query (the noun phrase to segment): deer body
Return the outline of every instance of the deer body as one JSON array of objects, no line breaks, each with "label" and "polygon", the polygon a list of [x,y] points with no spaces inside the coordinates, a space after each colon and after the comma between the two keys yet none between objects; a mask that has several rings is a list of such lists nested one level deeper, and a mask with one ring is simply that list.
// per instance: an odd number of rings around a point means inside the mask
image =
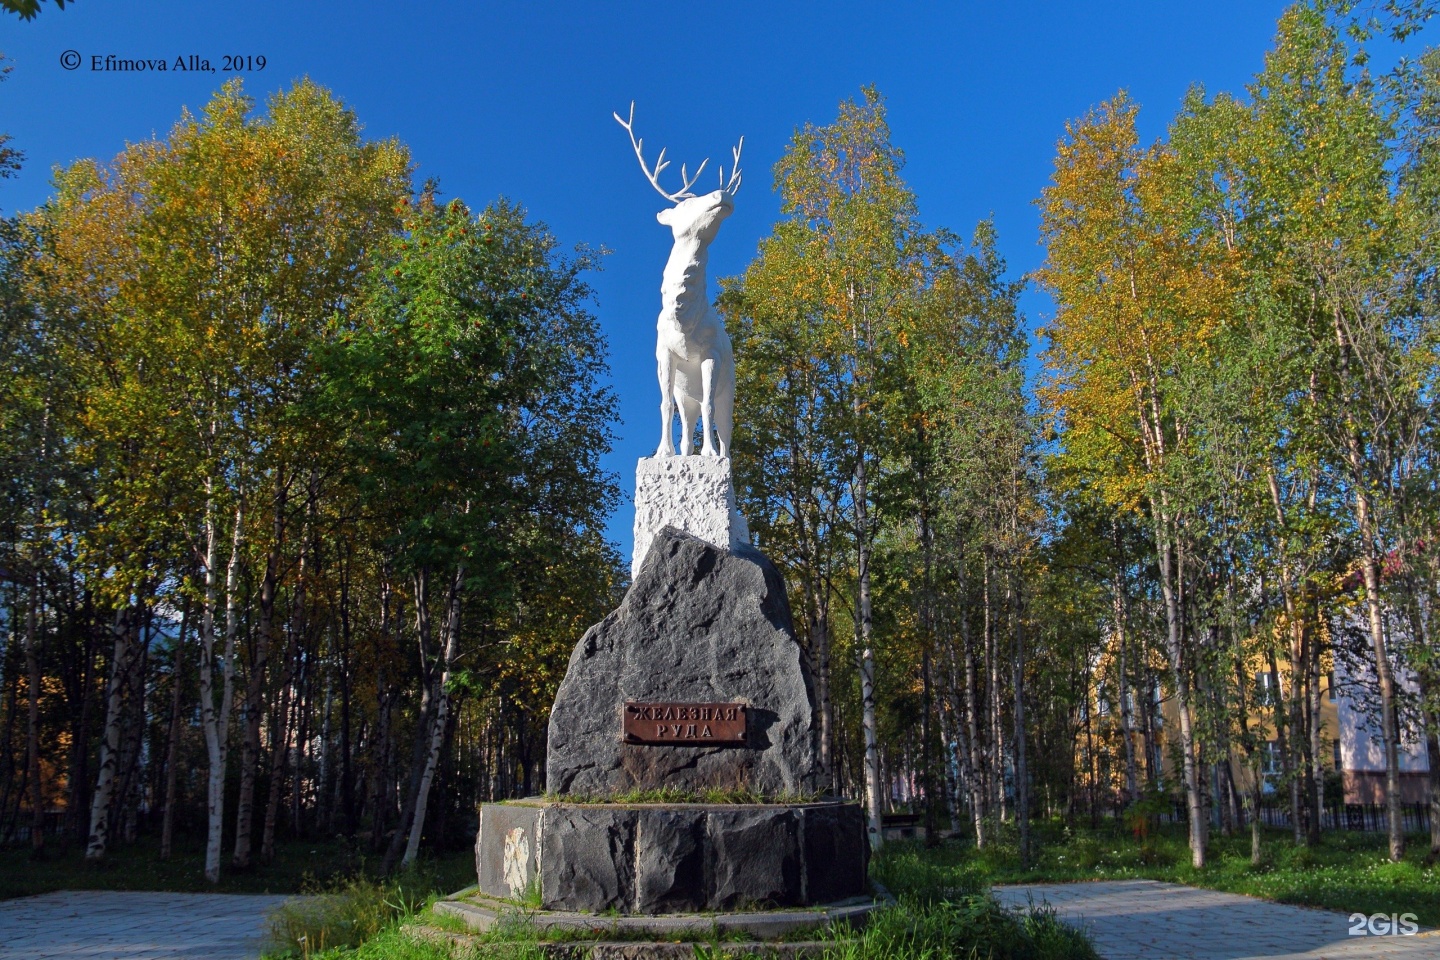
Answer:
[{"label": "deer body", "polygon": [[709,302],[706,270],[709,247],[724,219],[730,215],[741,180],[739,160],[744,138],[733,150],[734,165],[728,183],[720,170],[721,189],[698,197],[690,191],[708,161],[703,162],[691,178],[682,164],[682,186],[675,194],[662,189],[657,177],[668,165],[662,149],[652,172],[643,159],[643,141],[636,140],[633,130],[634,106],[632,102],[629,122],[614,116],[629,135],[643,172],[658,192],[676,205],[657,214],[657,220],[672,229],[674,244],[664,271],[661,290],[662,304],[657,323],[657,372],[661,393],[662,436],[656,456],[674,456],[673,417],[679,411],[682,429],[679,453],[686,456],[692,452],[694,426],[698,415],[702,432],[701,456],[728,457],[732,432],[735,377],[733,351],[722,321]]},{"label": "deer body", "polygon": [[673,417],[678,410],[681,422],[680,456],[691,454],[695,421],[699,416],[702,435],[701,456],[728,456],[733,424],[735,377],[733,353],[727,333],[708,296],[707,270],[708,248],[724,218],[733,210],[733,200],[721,189],[710,194],[684,200],[675,207],[661,212],[656,219],[673,229],[674,244],[663,274],[661,292],[662,304],[657,323],[657,372],[661,393],[662,436],[656,456],[674,456]]}]

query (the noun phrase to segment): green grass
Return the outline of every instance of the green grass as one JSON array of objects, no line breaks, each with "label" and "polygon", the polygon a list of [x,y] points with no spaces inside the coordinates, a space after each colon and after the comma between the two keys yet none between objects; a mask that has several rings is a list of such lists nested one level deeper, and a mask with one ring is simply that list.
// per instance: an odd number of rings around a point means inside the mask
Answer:
[{"label": "green grass", "polygon": [[944,960],[951,957],[972,960],[1100,960],[1084,933],[1060,923],[1051,909],[1039,908],[1020,915],[1004,909],[986,894],[964,895],[952,900],[901,897],[895,906],[876,911],[860,934],[832,930],[833,945],[825,951],[825,960]]},{"label": "green grass", "polygon": [[[212,886],[204,879],[204,842],[176,843],[171,859],[162,861],[158,855],[158,841],[143,839],[134,844],[116,847],[101,864],[86,864],[79,844],[64,850],[51,848],[43,860],[31,861],[28,848],[0,849],[0,900],[62,890],[145,890],[149,891],[294,894],[320,883],[373,873],[379,862],[344,841],[293,841],[277,844],[275,861],[240,872],[229,867],[229,849],[224,852],[220,883]],[[475,882],[473,854],[468,848],[426,862],[440,892],[452,892]]]},{"label": "green grass", "polygon": [[429,865],[422,864],[382,880],[375,880],[363,875],[312,886],[304,891],[308,896],[290,901],[268,916],[269,940],[266,951],[267,958],[308,958],[335,948],[354,948],[370,941],[396,924],[428,909],[445,892],[437,875]]},{"label": "green grass", "polygon": [[[863,931],[839,928],[795,938],[826,942],[822,960],[1065,960],[1099,960],[1084,934],[1060,923],[1050,910],[1036,910],[1020,915],[1002,909],[986,895],[972,895],[953,901],[927,902],[907,897],[874,913]],[[314,954],[314,960],[455,960],[493,956],[513,960],[541,960],[545,942],[566,942],[572,937],[542,940],[532,926],[521,919],[513,924],[501,925],[484,934],[471,935],[458,944],[418,936],[402,925],[392,925],[354,951],[336,950]],[[687,939],[697,960],[724,957],[719,939]]]},{"label": "green grass", "polygon": [[[449,944],[435,939],[415,937],[398,925],[393,925],[355,949],[337,948],[314,954],[312,960],[455,960],[482,955],[480,950],[453,949]],[[537,948],[533,953],[519,952],[507,955],[507,960],[543,960],[543,956]]]},{"label": "green grass", "polygon": [[1141,843],[1117,824],[1070,830],[1059,824],[1042,824],[1035,827],[1036,859],[1029,868],[1022,867],[1011,835],[981,852],[966,842],[947,842],[938,853],[927,854],[925,868],[936,875],[929,883],[992,884],[1063,882],[1109,879],[1153,879],[1260,897],[1278,902],[1362,913],[1414,913],[1423,926],[1440,926],[1440,865],[1425,865],[1429,837],[1410,835],[1404,861],[1390,863],[1385,835],[1344,831],[1326,832],[1316,848],[1296,847],[1288,830],[1264,830],[1261,865],[1251,866],[1249,832],[1227,838],[1213,833],[1204,870],[1191,867],[1184,826],[1166,824]]}]

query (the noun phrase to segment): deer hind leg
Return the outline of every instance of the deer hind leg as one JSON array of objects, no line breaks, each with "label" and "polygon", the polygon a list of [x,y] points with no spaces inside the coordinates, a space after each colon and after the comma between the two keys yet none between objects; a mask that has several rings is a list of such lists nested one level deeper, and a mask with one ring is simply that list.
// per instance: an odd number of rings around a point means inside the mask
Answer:
[{"label": "deer hind leg", "polygon": [[716,362],[713,358],[702,361],[700,369],[701,373],[702,395],[701,403],[702,441],[701,455],[709,457],[718,456],[712,440],[714,419],[715,382]]},{"label": "deer hind leg", "polygon": [[716,364],[713,391],[714,425],[720,457],[729,457],[733,429],[733,414],[735,390],[735,379],[733,356],[727,352],[720,357]]},{"label": "deer hind leg", "polygon": [[673,359],[669,351],[663,349],[657,352],[657,371],[662,399],[660,406],[662,429],[661,440],[655,456],[666,457],[675,455],[675,448],[673,442],[673,422],[675,410],[674,397],[674,376]]}]

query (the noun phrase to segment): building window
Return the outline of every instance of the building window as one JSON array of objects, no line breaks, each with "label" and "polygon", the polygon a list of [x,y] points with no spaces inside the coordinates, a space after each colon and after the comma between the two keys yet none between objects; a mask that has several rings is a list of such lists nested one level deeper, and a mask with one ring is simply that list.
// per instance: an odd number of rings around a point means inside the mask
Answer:
[{"label": "building window", "polygon": [[1267,775],[1278,775],[1281,771],[1281,755],[1278,740],[1270,740],[1265,743],[1262,758],[1262,772]]},{"label": "building window", "polygon": [[1333,741],[1333,759],[1334,769],[1338,771],[1342,770],[1342,759],[1341,742],[1338,738]]},{"label": "building window", "polygon": [[1335,671],[1331,670],[1327,675],[1328,699],[1332,702],[1336,700],[1336,688]]},{"label": "building window", "polygon": [[1278,687],[1275,674],[1270,671],[1261,671],[1255,676],[1256,688],[1256,701],[1261,704],[1270,704],[1275,703],[1277,699],[1276,692]]}]

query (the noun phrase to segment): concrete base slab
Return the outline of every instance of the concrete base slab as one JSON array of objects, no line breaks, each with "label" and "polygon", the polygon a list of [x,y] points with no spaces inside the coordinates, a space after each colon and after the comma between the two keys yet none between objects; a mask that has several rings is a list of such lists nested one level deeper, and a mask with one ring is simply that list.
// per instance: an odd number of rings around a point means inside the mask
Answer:
[{"label": "concrete base slab", "polygon": [[784,910],[645,916],[628,916],[527,909],[510,902],[474,894],[463,899],[439,901],[432,908],[438,913],[463,920],[471,929],[485,932],[506,921],[530,924],[543,937],[546,931],[563,931],[572,937],[577,931],[594,933],[593,946],[625,940],[694,940],[743,933],[763,940],[797,932],[843,925],[859,928],[882,901],[862,896],[810,908]]},{"label": "concrete base slab", "polygon": [[[483,956],[504,960],[511,955],[530,957],[537,951],[548,960],[695,960],[696,942],[629,941],[619,940],[603,941],[523,942],[507,943],[481,942],[477,936],[443,932],[431,927],[417,925],[407,928],[407,933],[413,938],[442,943],[467,955],[483,947]],[[706,943],[706,951],[715,955],[738,958],[763,957],[775,960],[819,960],[826,954],[851,942],[844,940],[796,941],[780,943],[760,941],[738,941]]]}]

